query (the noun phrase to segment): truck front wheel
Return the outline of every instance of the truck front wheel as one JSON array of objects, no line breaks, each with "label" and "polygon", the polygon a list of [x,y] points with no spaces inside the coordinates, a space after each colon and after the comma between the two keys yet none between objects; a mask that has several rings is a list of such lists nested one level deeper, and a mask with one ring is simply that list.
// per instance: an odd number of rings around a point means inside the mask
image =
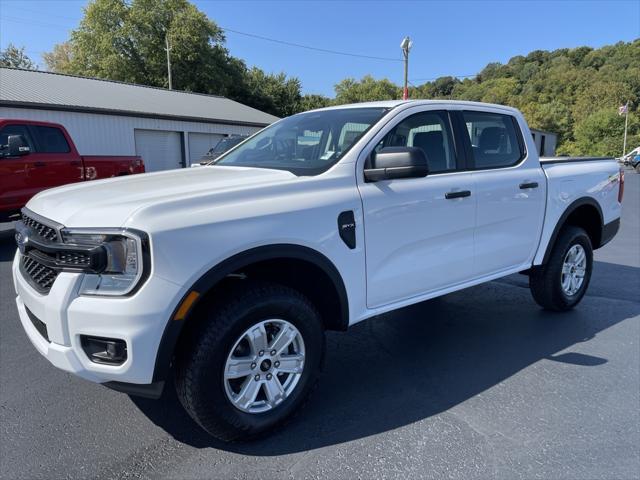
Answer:
[{"label": "truck front wheel", "polygon": [[186,410],[195,421],[210,434],[225,441],[254,437],[282,423],[300,407],[317,381],[324,353],[324,333],[320,316],[312,303],[297,291],[277,284],[242,281],[226,300],[213,305],[199,313],[204,316],[182,345],[178,353],[175,379],[179,399]]},{"label": "truck front wheel", "polygon": [[561,232],[552,250],[547,263],[533,269],[529,277],[530,289],[534,299],[539,305],[546,309],[556,311],[565,311],[571,309],[580,302],[588,287],[593,267],[593,253],[590,238],[582,228],[567,225]]}]

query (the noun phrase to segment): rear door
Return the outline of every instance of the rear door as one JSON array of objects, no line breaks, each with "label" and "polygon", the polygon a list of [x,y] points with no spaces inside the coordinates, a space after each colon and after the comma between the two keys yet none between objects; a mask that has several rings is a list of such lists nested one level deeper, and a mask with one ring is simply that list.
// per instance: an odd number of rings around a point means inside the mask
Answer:
[{"label": "rear door", "polygon": [[[423,107],[416,107],[403,112],[374,139],[369,151],[362,152],[367,157],[359,162],[358,185],[363,203],[366,257],[367,305],[372,308],[422,295],[461,283],[471,278],[473,264],[473,239],[476,197],[472,194],[473,188],[472,174],[464,171],[464,161],[454,136],[448,112],[441,110],[428,110]],[[372,152],[387,146],[411,146],[423,148],[428,157],[430,172],[425,178],[396,179],[365,183],[362,172]]]},{"label": "rear door", "polygon": [[468,153],[472,160],[473,179],[477,195],[477,212],[476,219],[474,277],[483,277],[516,268],[525,268],[533,259],[539,240],[543,221],[546,198],[546,180],[532,141],[528,141],[531,151],[528,151],[521,125],[516,117],[502,110],[479,110],[466,109],[457,113]]},{"label": "rear door", "polygon": [[56,126],[28,125],[32,137],[35,143],[35,152],[28,156],[32,167],[29,172],[29,180],[37,192],[45,189],[77,182],[84,180],[83,166],[79,156],[62,130]]}]

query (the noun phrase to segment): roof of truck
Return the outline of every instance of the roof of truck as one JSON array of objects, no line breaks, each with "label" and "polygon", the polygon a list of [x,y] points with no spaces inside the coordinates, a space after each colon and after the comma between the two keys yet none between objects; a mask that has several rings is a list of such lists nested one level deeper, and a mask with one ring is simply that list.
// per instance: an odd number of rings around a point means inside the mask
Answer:
[{"label": "roof of truck", "polygon": [[434,100],[424,99],[413,99],[409,100],[387,100],[383,101],[365,102],[348,104],[326,107],[317,110],[341,109],[346,108],[394,108],[403,105],[409,106],[416,105],[450,105],[476,107],[486,107],[497,108],[516,112],[518,110],[508,106],[488,103],[468,101],[441,99]]}]

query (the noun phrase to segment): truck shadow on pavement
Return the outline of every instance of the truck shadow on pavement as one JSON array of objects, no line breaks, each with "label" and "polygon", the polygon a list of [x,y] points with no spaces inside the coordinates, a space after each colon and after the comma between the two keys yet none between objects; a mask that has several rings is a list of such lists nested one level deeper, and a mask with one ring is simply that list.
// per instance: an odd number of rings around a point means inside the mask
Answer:
[{"label": "truck shadow on pavement", "polygon": [[[228,444],[215,440],[202,431],[181,408],[171,385],[167,385],[163,398],[157,401],[131,397],[136,406],[152,421],[179,441],[198,448],[212,447],[247,455],[270,456],[310,450],[363,438],[418,422],[443,412],[482,393],[537,362],[544,361],[563,362],[577,369],[594,367],[606,363],[607,359],[564,350],[591,339],[600,332],[640,313],[637,294],[640,283],[640,269],[596,261],[594,276],[587,296],[575,310],[563,314],[542,311],[533,301],[529,293],[526,277],[517,275],[435,299],[369,320],[355,326],[346,333],[328,333],[325,372],[308,405],[286,426],[263,439],[244,443]],[[617,288],[613,289],[610,283],[613,277]]]}]

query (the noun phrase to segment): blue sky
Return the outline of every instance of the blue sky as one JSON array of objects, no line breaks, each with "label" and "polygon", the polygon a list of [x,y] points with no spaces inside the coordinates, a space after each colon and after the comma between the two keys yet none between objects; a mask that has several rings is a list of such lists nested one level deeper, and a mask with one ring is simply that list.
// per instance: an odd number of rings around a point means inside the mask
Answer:
[{"label": "blue sky", "polygon": [[[475,74],[490,61],[506,62],[510,57],[539,49],[553,49],[586,45],[594,47],[640,38],[640,0],[616,1],[352,1],[199,1],[193,2],[220,26],[239,31],[319,48],[373,56],[401,59],[400,42],[408,34],[415,42],[411,52],[409,78],[415,85],[442,75],[466,76]],[[359,78],[366,74],[402,83],[402,62],[377,60],[329,54],[287,46],[227,32],[227,46],[232,54],[269,72],[283,72],[301,79],[304,92],[333,95],[333,85],[345,77]],[[83,0],[0,0],[0,47],[4,48],[9,42],[26,47],[27,53],[44,68],[40,55],[66,39],[82,16]]]}]

